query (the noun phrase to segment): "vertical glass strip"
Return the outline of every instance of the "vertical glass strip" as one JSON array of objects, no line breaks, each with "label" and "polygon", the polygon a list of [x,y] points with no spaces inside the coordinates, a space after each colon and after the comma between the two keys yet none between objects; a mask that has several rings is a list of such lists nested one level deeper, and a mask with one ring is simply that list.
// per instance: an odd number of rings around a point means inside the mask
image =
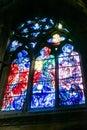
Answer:
[{"label": "vertical glass strip", "polygon": [[81,69],[80,57],[78,53],[73,51],[73,46],[69,44],[66,44],[62,49],[63,53],[60,54],[58,58],[59,66],[59,93],[60,103],[59,101],[60,106],[76,105],[80,104],[84,104],[85,102],[84,90],[83,79]]},{"label": "vertical glass strip", "polygon": [[28,57],[27,56],[27,52],[24,50],[23,50],[17,54],[17,58],[14,60],[13,61],[10,67],[10,70],[7,83],[6,88],[4,95],[2,106],[2,109],[0,110],[4,111],[15,110],[19,110],[23,109],[23,105],[26,97],[26,92],[28,83],[28,79],[30,66],[30,62]]},{"label": "vertical glass strip", "polygon": [[40,54],[41,52],[41,55],[37,57],[36,61],[35,62],[34,77],[33,81],[32,94],[31,108],[45,108],[52,107],[50,108],[54,107],[55,103],[55,60],[53,55],[50,55],[51,49],[47,48],[49,47],[45,47],[41,50]]}]

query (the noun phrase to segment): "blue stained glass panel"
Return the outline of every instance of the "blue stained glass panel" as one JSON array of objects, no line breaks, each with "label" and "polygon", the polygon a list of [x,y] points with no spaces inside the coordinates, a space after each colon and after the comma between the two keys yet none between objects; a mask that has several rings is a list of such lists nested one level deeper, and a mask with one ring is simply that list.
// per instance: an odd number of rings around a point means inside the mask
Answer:
[{"label": "blue stained glass panel", "polygon": [[52,81],[41,81],[36,84],[37,83],[33,83],[33,93],[42,93],[46,92],[47,93],[51,92],[55,92],[54,85],[55,87],[55,81],[54,80]]},{"label": "blue stained glass panel", "polygon": [[32,47],[33,48],[36,46],[37,42],[30,42],[30,44]]},{"label": "blue stained glass panel", "polygon": [[29,25],[33,23],[33,21],[29,20],[28,19],[27,24],[29,24]]},{"label": "blue stained glass panel", "polygon": [[[18,36],[24,38],[22,39],[26,39],[30,41],[29,43],[32,48],[36,48],[35,47],[38,42],[39,37],[46,34],[49,30],[50,29],[54,26],[55,23],[53,19],[44,18],[36,17],[34,19],[26,21],[26,22],[19,25],[17,29],[17,32]],[[30,44],[32,43],[37,43],[35,44]]]},{"label": "blue stained glass panel", "polygon": [[51,19],[48,21],[53,25],[54,25],[54,21]]},{"label": "blue stained glass panel", "polygon": [[[17,96],[10,97],[8,98],[4,97],[3,102],[4,105],[7,106],[7,108],[6,106],[3,110],[2,108],[2,112],[4,109],[4,111],[15,110],[19,110],[23,109],[23,107],[26,96],[21,95],[23,96],[19,96],[15,97]],[[8,106],[8,104],[9,104],[9,105]]]},{"label": "blue stained glass panel", "polygon": [[42,26],[43,25],[38,24],[40,23],[36,23],[32,26],[30,27],[35,30],[40,30]]},{"label": "blue stained glass panel", "polygon": [[12,103],[13,107],[14,108],[17,110],[19,110],[23,109],[23,107],[26,96],[20,95],[22,96],[14,97],[13,98],[13,105]]},{"label": "blue stained glass panel", "polygon": [[14,51],[19,47],[23,45],[23,44],[16,40],[15,40],[11,42],[9,48],[10,53],[11,52]]},{"label": "blue stained glass panel", "polygon": [[41,32],[34,32],[30,34],[32,35],[32,36],[36,38],[36,36],[37,38],[40,33]]},{"label": "blue stained glass panel", "polygon": [[28,33],[29,32],[28,28],[25,28],[19,32],[23,33]]},{"label": "blue stained glass panel", "polygon": [[49,93],[51,94],[44,93],[40,93],[42,94],[37,94],[39,95],[35,94],[32,96],[31,108],[43,108],[54,107],[55,105],[55,93]]},{"label": "blue stained glass panel", "polygon": [[60,54],[58,58],[59,66],[59,71],[58,69],[59,73],[59,100],[60,98],[59,102],[60,106],[76,105],[83,104],[85,103],[84,88],[81,69],[80,62],[80,57],[78,53],[73,51],[74,47],[72,45],[68,44],[67,44],[62,47],[62,49],[63,53]]},{"label": "blue stained glass panel", "polygon": [[41,18],[41,22],[46,22],[47,20],[47,18],[43,18],[42,20]]},{"label": "blue stained glass panel", "polygon": [[47,30],[51,28],[51,26],[49,25],[45,25],[44,31],[45,30]]},{"label": "blue stained glass panel", "polygon": [[25,25],[25,23],[23,23],[19,25],[18,28],[19,29],[23,28]]},{"label": "blue stained glass panel", "polygon": [[73,105],[85,104],[85,101],[84,90],[80,89],[79,86],[78,86],[74,84],[74,86],[73,84],[69,90],[65,89],[67,88],[59,87],[59,89],[60,95],[59,93],[60,103],[59,101],[60,106],[64,106]]}]

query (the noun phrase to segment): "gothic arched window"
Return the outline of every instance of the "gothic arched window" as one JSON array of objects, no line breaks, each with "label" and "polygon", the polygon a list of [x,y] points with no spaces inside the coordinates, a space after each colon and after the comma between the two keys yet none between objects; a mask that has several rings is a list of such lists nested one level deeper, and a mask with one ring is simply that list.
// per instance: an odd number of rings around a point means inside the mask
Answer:
[{"label": "gothic arched window", "polygon": [[35,17],[34,19],[28,20],[22,23],[12,32],[8,49],[10,57],[11,62],[8,76],[3,99],[1,111],[22,110],[24,109],[28,111],[33,110],[47,110],[54,109],[56,110],[60,108],[72,106],[72,107],[85,104],[85,100],[84,87],[81,58],[81,57],[76,47],[75,49],[75,44],[71,38],[70,31],[64,24],[57,20],[52,18],[43,18]]}]

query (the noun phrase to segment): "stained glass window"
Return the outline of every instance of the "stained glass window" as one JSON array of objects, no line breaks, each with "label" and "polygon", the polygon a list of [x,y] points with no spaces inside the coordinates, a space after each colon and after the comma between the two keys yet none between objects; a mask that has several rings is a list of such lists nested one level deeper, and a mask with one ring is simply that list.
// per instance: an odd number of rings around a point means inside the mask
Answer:
[{"label": "stained glass window", "polygon": [[62,22],[53,18],[46,18],[35,17],[34,19],[28,20],[20,24],[20,25],[13,29],[14,30],[11,34],[11,38],[8,49],[11,63],[10,64],[9,74],[8,75],[3,98],[1,111],[14,111],[27,110],[28,112],[32,110],[43,110],[47,109],[51,110],[49,108],[57,110],[61,108],[66,107],[72,106],[72,107],[85,104],[85,97],[83,77],[81,58],[79,51],[76,51],[75,44],[71,38],[70,31]]},{"label": "stained glass window", "polygon": [[59,101],[60,106],[74,105],[77,104],[84,104],[85,102],[84,90],[82,78],[84,77],[82,77],[81,66],[80,68],[81,64],[80,57],[78,53],[74,51],[73,50],[73,46],[69,44],[66,44],[62,49],[62,53],[58,56],[59,68],[59,95],[60,101],[59,99],[60,103]]},{"label": "stained glass window", "polygon": [[55,105],[55,59],[54,55],[51,55],[50,52],[52,50],[47,47],[44,47],[40,52],[41,55],[36,58],[35,63],[34,76],[33,80],[33,84],[32,93],[33,93],[31,101],[31,108],[37,108],[50,107],[54,107]]},{"label": "stained glass window", "polygon": [[4,95],[2,106],[2,111],[5,110],[7,111],[12,110],[19,110],[23,109],[23,107],[24,101],[26,97],[26,93],[28,84],[28,80],[30,65],[30,61],[28,56],[27,58],[27,53],[28,55],[27,51],[23,50],[22,50],[17,54],[16,59],[13,60],[10,67],[10,71],[8,77],[8,79],[5,92]]}]

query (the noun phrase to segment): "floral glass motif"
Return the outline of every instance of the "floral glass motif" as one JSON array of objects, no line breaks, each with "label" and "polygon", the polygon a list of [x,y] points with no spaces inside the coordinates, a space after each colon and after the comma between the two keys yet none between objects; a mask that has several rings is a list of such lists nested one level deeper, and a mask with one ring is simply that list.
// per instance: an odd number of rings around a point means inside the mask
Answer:
[{"label": "floral glass motif", "polygon": [[41,55],[37,57],[36,61],[35,62],[34,76],[33,81],[32,93],[31,108],[41,108],[54,107],[55,105],[55,59],[54,55],[49,54],[51,53],[51,49],[47,48],[49,47],[44,47],[40,52]]},{"label": "floral glass motif", "polygon": [[17,55],[16,59],[12,61],[12,63],[10,67],[10,70],[7,83],[6,88],[4,95],[2,106],[2,110],[1,108],[2,111],[15,110],[19,110],[23,109],[24,101],[25,103],[26,94],[28,83],[29,70],[30,66],[30,62],[28,57],[27,56],[28,52],[27,54],[27,51],[23,50],[21,50]]},{"label": "floral glass motif", "polygon": [[30,47],[31,46],[32,48],[36,48],[34,47],[38,44],[36,43],[39,43],[40,37],[44,36],[48,31],[54,27],[55,23],[53,19],[46,18],[42,18],[36,17],[34,19],[30,20],[29,20],[26,22],[19,25],[21,26],[18,26],[17,34],[26,39],[28,39],[28,43]]},{"label": "floral glass motif", "polygon": [[74,105],[79,104],[84,104],[85,102],[84,90],[82,78],[84,77],[82,77],[81,68],[80,57],[78,53],[72,50],[75,48],[72,45],[68,44],[67,44],[63,46],[62,49],[63,52],[58,56],[59,68],[59,95],[59,105],[62,106]]}]

